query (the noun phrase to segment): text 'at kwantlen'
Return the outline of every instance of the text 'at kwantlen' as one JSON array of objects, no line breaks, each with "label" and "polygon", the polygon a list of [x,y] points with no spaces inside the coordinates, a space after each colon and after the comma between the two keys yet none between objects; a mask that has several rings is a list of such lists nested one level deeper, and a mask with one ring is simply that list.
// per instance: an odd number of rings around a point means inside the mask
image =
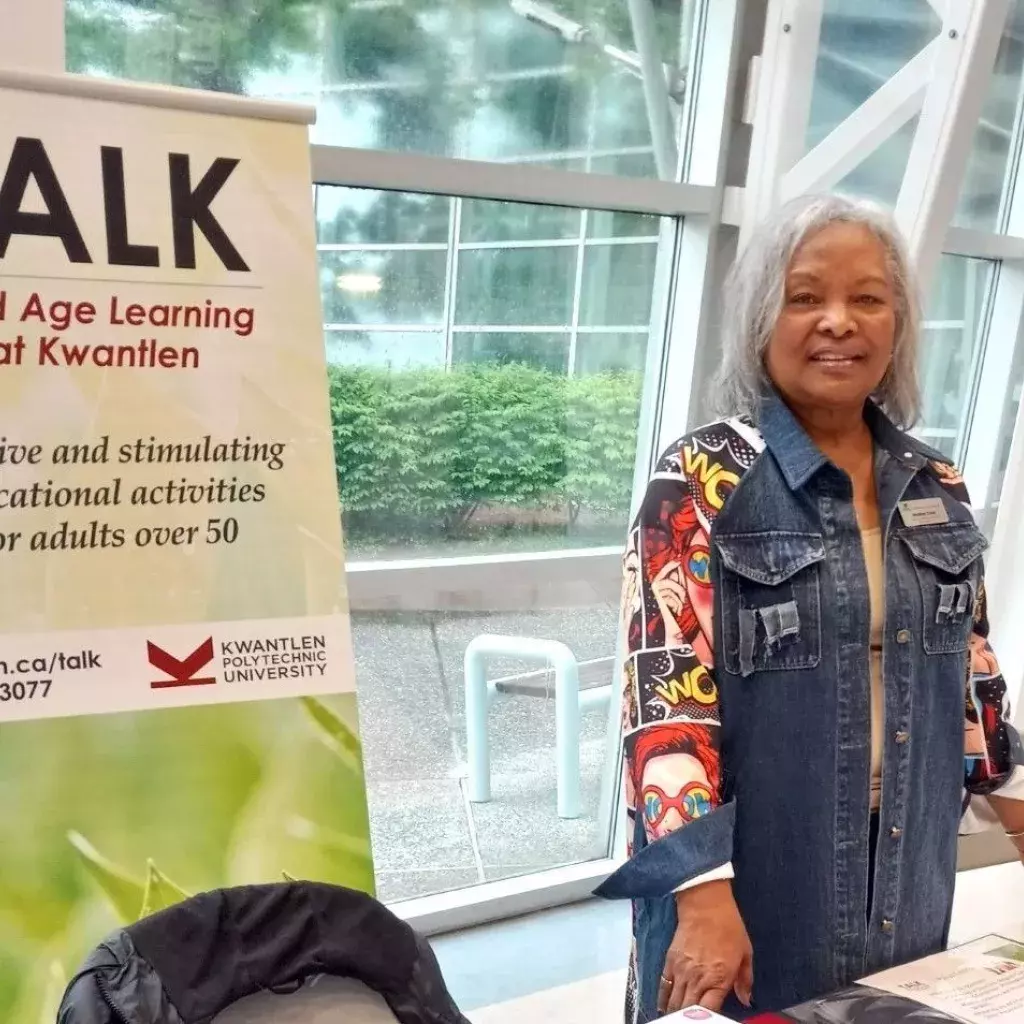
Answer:
[{"label": "text 'at kwantlen'", "polygon": [[[118,295],[112,296],[101,314],[93,302],[62,299],[47,301],[36,291],[19,304],[4,290],[0,290],[0,322],[13,321],[27,325],[38,324],[50,330],[60,331],[102,323],[112,328],[148,327],[187,331],[192,335],[202,332],[229,332],[241,338],[249,337],[255,328],[255,309],[249,306],[236,307],[217,305],[210,299],[190,304],[124,302]],[[78,366],[193,369],[199,366],[200,354],[197,346],[164,344],[152,336],[127,344],[68,342],[59,334],[43,334],[32,340],[19,333],[14,339],[0,340],[0,366]]]}]

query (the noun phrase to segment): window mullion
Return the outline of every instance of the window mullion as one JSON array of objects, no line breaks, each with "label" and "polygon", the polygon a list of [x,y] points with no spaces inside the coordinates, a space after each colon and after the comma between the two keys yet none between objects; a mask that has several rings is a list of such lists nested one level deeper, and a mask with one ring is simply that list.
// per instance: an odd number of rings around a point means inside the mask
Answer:
[{"label": "window mullion", "polygon": [[459,258],[459,241],[461,233],[462,205],[462,198],[453,197],[450,201],[449,231],[446,261],[446,272],[443,314],[445,365],[450,369],[454,363],[453,339]]}]

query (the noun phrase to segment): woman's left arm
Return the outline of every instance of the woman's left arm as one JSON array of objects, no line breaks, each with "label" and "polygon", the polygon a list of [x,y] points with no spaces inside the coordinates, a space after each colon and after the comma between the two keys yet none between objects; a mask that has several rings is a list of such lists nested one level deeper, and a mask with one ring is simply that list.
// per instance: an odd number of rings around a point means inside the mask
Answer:
[{"label": "woman's left arm", "polygon": [[990,643],[986,593],[982,583],[977,600],[970,646],[970,664],[967,683],[965,723],[965,786],[972,795],[985,796],[1024,859],[1024,769],[1015,763],[1020,749],[1020,739],[1011,721],[1011,708],[1005,681]]}]

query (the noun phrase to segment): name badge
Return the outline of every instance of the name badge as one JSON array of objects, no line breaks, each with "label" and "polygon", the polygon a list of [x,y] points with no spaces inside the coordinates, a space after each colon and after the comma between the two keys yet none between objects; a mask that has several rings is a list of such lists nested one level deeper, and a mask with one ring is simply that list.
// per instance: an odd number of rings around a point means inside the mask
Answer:
[{"label": "name badge", "polygon": [[913,527],[948,523],[949,519],[948,513],[942,498],[936,497],[904,501],[897,504],[904,526]]}]

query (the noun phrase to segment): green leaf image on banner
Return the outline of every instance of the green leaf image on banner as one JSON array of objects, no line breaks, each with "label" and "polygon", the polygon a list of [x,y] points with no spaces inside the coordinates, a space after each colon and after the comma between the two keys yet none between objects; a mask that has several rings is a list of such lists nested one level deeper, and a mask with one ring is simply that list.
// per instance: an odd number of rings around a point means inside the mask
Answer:
[{"label": "green leaf image on banner", "polygon": [[189,898],[191,894],[180,888],[157,869],[151,859],[148,863],[147,880],[140,918],[147,916]]},{"label": "green leaf image on banner", "polygon": [[141,911],[145,903],[147,888],[130,876],[104,856],[80,833],[72,831],[68,835],[68,840],[79,855],[87,871],[95,880],[118,914],[122,922],[130,923],[142,916]]},{"label": "green leaf image on banner", "polygon": [[54,1024],[59,1006],[69,979],[62,963],[59,959],[47,960],[43,959],[33,966],[32,974],[23,987],[23,996],[14,1012],[14,1019],[31,1021],[35,1024]]},{"label": "green leaf image on banner", "polygon": [[55,960],[49,966],[47,973],[47,983],[43,998],[42,1008],[39,1019],[40,1024],[51,1024],[56,1018],[59,1005],[68,981],[67,974],[59,960]]},{"label": "green leaf image on banner", "polygon": [[62,987],[92,949],[116,928],[203,890],[239,884],[311,879],[372,891],[374,886],[354,693],[310,702],[298,699],[11,723],[0,726],[0,765],[5,813],[0,818],[0,1021],[6,1024],[52,1023]]},{"label": "green leaf image on banner", "polygon": [[358,737],[339,715],[321,701],[312,697],[303,697],[300,701],[318,728],[324,741],[344,762],[350,769],[357,773],[362,773],[362,758],[361,747]]},{"label": "green leaf image on banner", "polygon": [[[267,763],[267,769],[238,820],[228,855],[230,875],[237,877],[279,878],[285,870],[299,878],[335,880],[342,871],[348,886],[373,892],[374,884],[359,743],[356,734],[355,704],[338,697],[329,702],[303,697],[298,703],[301,725],[291,742],[278,742]],[[358,803],[343,799],[348,791],[361,794]]]}]

